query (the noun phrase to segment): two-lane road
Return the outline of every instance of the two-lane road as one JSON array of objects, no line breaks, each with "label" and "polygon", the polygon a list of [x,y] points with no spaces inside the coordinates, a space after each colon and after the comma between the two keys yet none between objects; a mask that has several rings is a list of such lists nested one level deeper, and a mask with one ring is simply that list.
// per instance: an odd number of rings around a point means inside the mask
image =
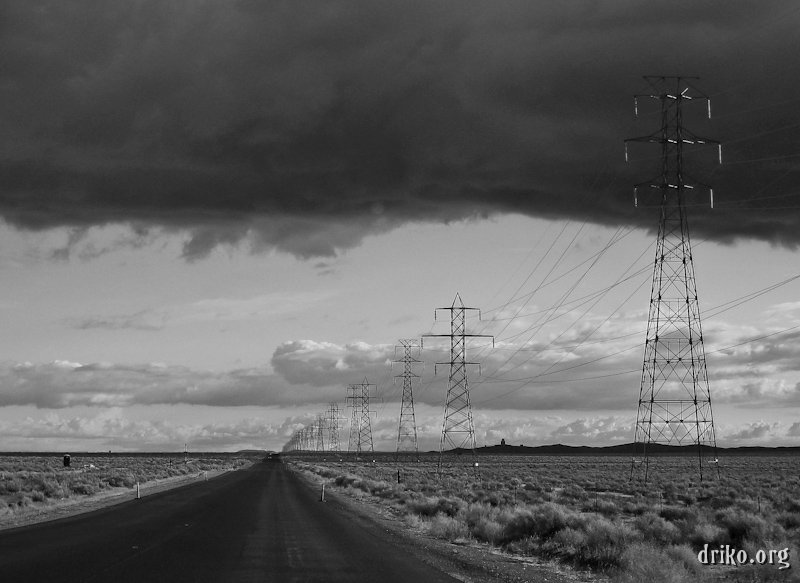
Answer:
[{"label": "two-lane road", "polygon": [[219,582],[405,582],[424,583],[451,582],[456,580],[409,555],[408,549],[378,527],[356,519],[337,504],[321,503],[316,494],[281,463],[265,461],[247,470],[74,517],[0,532],[0,577],[7,582],[182,582],[186,581]]}]

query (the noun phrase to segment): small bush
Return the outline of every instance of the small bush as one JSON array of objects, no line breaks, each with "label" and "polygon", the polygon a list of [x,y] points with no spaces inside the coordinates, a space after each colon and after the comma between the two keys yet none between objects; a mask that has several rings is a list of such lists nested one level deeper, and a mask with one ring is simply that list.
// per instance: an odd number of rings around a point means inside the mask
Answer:
[{"label": "small bush", "polygon": [[464,520],[470,532],[477,540],[494,544],[501,542],[503,527],[497,520],[497,511],[488,505],[477,503],[469,506],[464,513]]},{"label": "small bush", "polygon": [[695,525],[694,529],[689,538],[689,540],[694,547],[698,548],[707,543],[711,546],[726,544],[729,540],[727,531],[716,525],[710,524],[706,522],[701,522]]},{"label": "small bush", "polygon": [[437,514],[432,518],[428,524],[428,532],[433,536],[450,541],[454,541],[460,539],[467,538],[469,534],[467,526],[464,522],[456,518],[443,514]]},{"label": "small bush", "polygon": [[6,480],[0,481],[0,494],[9,493],[15,493],[21,491],[21,486],[19,482],[14,479]]},{"label": "small bush", "polygon": [[619,560],[619,568],[614,580],[619,583],[694,583],[697,579],[697,573],[689,570],[682,556],[674,556],[650,544],[642,543],[634,543],[624,550]]},{"label": "small bush", "polygon": [[643,514],[651,510],[648,504],[641,502],[629,502],[623,505],[623,511],[627,514],[634,515],[634,516]]},{"label": "small bush", "polygon": [[636,518],[634,524],[637,529],[642,535],[644,540],[663,545],[671,544],[680,540],[680,531],[675,525],[667,521],[663,518],[653,513],[648,513]]},{"label": "small bush", "polygon": [[509,552],[519,555],[528,556],[535,555],[542,552],[540,541],[534,537],[528,537],[509,543],[506,547]]},{"label": "small bush", "polygon": [[541,550],[545,555],[573,561],[577,560],[580,556],[586,544],[586,535],[580,530],[570,527],[566,527],[553,535],[550,539],[543,543]]},{"label": "small bush", "polygon": [[71,485],[71,491],[76,494],[83,495],[90,495],[95,494],[97,490],[93,484],[86,482],[80,483],[75,483]]},{"label": "small bush", "polygon": [[796,529],[800,528],[800,512],[784,512],[779,514],[777,518],[778,523],[786,529]]},{"label": "small bush", "polygon": [[671,506],[666,506],[660,510],[659,515],[663,518],[671,522],[675,522],[679,520],[685,520],[688,518],[696,516],[696,511],[687,508]]},{"label": "small bush", "polygon": [[424,497],[407,503],[408,511],[423,516],[432,517],[438,514],[443,514],[447,516],[453,517],[460,511],[463,506],[463,502],[457,499],[443,498],[445,497],[434,498]]},{"label": "small bush", "polygon": [[729,542],[735,545],[739,545],[746,540],[756,543],[762,543],[777,535],[782,538],[783,533],[776,533],[764,519],[759,516],[734,509],[727,509],[726,511],[717,513],[717,521],[723,529],[727,529],[728,533]]},{"label": "small bush", "polygon": [[130,488],[134,486],[136,481],[134,477],[130,475],[115,475],[107,478],[106,482],[109,486],[114,487],[123,487]]},{"label": "small bush", "polygon": [[31,506],[33,500],[27,495],[20,492],[14,494],[7,498],[7,505],[10,507],[25,508]]},{"label": "small bush", "polygon": [[503,539],[504,529],[500,523],[490,518],[481,518],[470,528],[470,532],[477,540],[493,544],[497,544]]},{"label": "small bush", "polygon": [[394,493],[393,485],[388,482],[384,481],[379,481],[375,482],[369,482],[369,492],[373,495],[386,498],[391,498]]},{"label": "small bush", "polygon": [[559,505],[551,503],[546,503],[529,510],[518,511],[504,527],[504,541],[517,540],[529,536],[536,536],[543,540],[551,537],[560,530],[566,527],[568,523],[568,517],[566,509]]},{"label": "small bush", "polygon": [[616,567],[620,564],[621,558],[627,546],[634,538],[632,532],[622,524],[616,524],[602,517],[588,523],[585,529],[585,539],[583,547],[579,551],[578,559],[582,564],[593,568],[604,569]]}]

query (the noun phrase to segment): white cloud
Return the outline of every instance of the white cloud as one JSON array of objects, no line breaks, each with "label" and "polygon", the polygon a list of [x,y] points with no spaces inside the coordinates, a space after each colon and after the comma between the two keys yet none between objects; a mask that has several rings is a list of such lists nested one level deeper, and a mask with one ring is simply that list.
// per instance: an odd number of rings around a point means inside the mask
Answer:
[{"label": "white cloud", "polygon": [[296,427],[302,423],[303,418],[287,416],[282,422],[268,423],[257,417],[248,417],[229,422],[173,423],[167,418],[156,418],[144,420],[133,420],[127,417],[124,408],[113,407],[88,415],[66,416],[53,411],[37,418],[29,416],[10,422],[0,422],[0,436],[5,444],[37,444],[31,449],[46,450],[56,450],[81,448],[85,451],[112,449],[117,450],[165,451],[182,449],[184,443],[190,444],[193,451],[213,451],[252,448],[269,448],[285,441]]},{"label": "white cloud", "polygon": [[770,423],[762,420],[749,423],[738,431],[729,435],[722,435],[721,437],[728,441],[733,442],[740,446],[744,442],[750,443],[768,441],[774,439],[778,434],[778,430],[781,424],[777,422]]}]

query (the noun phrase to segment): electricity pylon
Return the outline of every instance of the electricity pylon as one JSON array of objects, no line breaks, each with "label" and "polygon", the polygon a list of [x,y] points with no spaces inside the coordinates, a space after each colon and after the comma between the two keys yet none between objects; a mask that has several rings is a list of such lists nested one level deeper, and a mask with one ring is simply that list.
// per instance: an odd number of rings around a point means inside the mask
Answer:
[{"label": "electricity pylon", "polygon": [[350,432],[349,451],[354,453],[357,460],[359,454],[365,451],[374,452],[371,428],[370,412],[370,387],[376,387],[376,385],[368,383],[366,376],[364,382],[359,384],[352,384],[348,386],[348,394],[347,399],[349,404],[352,408],[352,418]]},{"label": "electricity pylon", "polygon": [[[685,202],[686,193],[700,185],[687,183],[683,157],[685,145],[717,144],[721,164],[721,147],[718,141],[697,136],[683,126],[683,107],[695,101],[706,102],[709,119],[711,111],[709,98],[694,88],[691,77],[645,77],[652,91],[635,97],[635,109],[638,116],[639,99],[648,98],[660,102],[661,128],[651,135],[626,140],[626,158],[628,142],[660,143],[662,168],[660,175],[654,179],[635,186],[635,202],[638,206],[638,191],[642,185],[660,192],[660,216],[648,317],[634,444],[635,449],[631,466],[631,480],[638,472],[645,482],[648,478],[651,444],[697,446],[699,478],[703,479],[704,456],[711,455],[716,460],[716,442],[693,261]],[[713,191],[707,187],[710,193],[710,202],[713,209]]]},{"label": "electricity pylon", "polygon": [[451,334],[426,334],[422,337],[446,337],[451,339],[450,361],[436,363],[435,368],[446,363],[450,370],[442,433],[440,445],[439,467],[441,467],[445,450],[469,449],[474,457],[476,444],[467,375],[467,365],[478,365],[480,364],[466,361],[466,339],[472,337],[490,337],[494,346],[494,336],[479,334],[467,334],[465,322],[467,310],[476,310],[480,319],[480,312],[478,308],[465,307],[459,294],[457,293],[451,306],[435,309],[435,320],[440,310],[450,311]]},{"label": "electricity pylon", "polygon": [[339,407],[337,403],[333,402],[328,404],[329,405],[326,415],[328,431],[328,451],[336,452],[340,452],[340,445],[339,428],[341,419],[339,415]]},{"label": "electricity pylon", "polygon": [[419,455],[413,396],[413,381],[420,376],[415,374],[413,368],[414,364],[422,362],[414,356],[419,354],[420,342],[415,339],[400,339],[400,346],[395,346],[395,355],[397,355],[397,349],[402,348],[404,357],[391,363],[403,363],[403,373],[394,377],[403,379],[402,399],[400,413],[396,454],[398,462],[402,454],[413,455],[414,460],[419,461]]},{"label": "electricity pylon", "polygon": [[324,437],[324,430],[325,420],[323,415],[318,415],[316,422],[313,426],[315,431],[315,451],[325,452]]}]

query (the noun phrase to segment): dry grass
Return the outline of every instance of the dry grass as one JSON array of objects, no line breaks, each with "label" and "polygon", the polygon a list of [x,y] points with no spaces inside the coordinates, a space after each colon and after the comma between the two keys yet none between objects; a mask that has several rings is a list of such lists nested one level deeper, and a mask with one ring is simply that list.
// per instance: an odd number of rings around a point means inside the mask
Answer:
[{"label": "dry grass", "polygon": [[117,490],[133,489],[137,483],[143,484],[183,476],[197,475],[203,472],[233,469],[250,463],[244,458],[226,454],[213,456],[191,457],[184,463],[184,456],[151,455],[90,455],[73,457],[71,467],[64,467],[61,456],[15,455],[0,455],[0,521],[78,498],[87,498]]},{"label": "dry grass", "polygon": [[726,460],[724,478],[699,483],[686,460],[660,460],[665,469],[648,484],[629,481],[629,458],[611,457],[499,456],[493,459],[480,458],[479,472],[470,463],[452,464],[438,472],[434,460],[399,466],[388,461],[381,463],[298,461],[300,467],[318,474],[347,491],[357,490],[394,507],[410,525],[451,542],[468,538],[500,547],[511,553],[555,558],[579,568],[601,572],[618,581],[678,582],[726,580],[747,582],[800,580],[799,568],[778,570],[776,565],[729,567],[712,567],[699,564],[696,554],[703,544],[728,545],[754,553],[759,549],[790,548],[790,560],[795,561],[800,547],[800,461],[792,457],[754,458],[745,457]]}]

